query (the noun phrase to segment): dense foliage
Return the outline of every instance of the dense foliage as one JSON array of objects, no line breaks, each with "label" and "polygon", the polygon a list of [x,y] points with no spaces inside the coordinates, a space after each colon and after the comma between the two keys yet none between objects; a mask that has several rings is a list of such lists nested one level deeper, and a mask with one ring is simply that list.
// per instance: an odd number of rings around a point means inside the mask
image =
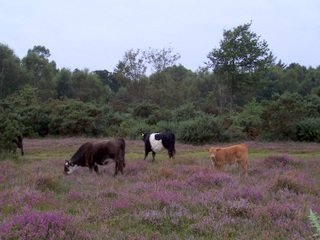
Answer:
[{"label": "dense foliage", "polygon": [[[20,133],[26,136],[69,135],[91,135],[139,137],[141,132],[170,130],[175,132],[179,140],[196,144],[213,141],[223,141],[243,139],[257,139],[320,141],[319,125],[320,113],[320,67],[315,68],[311,67],[307,68],[296,63],[285,65],[281,61],[277,63],[265,40],[260,40],[259,36],[250,30],[251,24],[245,24],[224,32],[219,47],[213,49],[208,55],[208,61],[205,66],[194,72],[177,63],[181,55],[173,52],[172,48],[157,50],[152,48],[147,51],[130,49],[119,62],[113,72],[106,70],[80,70],[58,69],[54,61],[49,60],[51,52],[43,46],[34,46],[23,59],[19,59],[10,47],[0,43],[0,144],[2,149],[10,147],[12,137]],[[146,76],[147,68],[151,67],[150,74]]]}]

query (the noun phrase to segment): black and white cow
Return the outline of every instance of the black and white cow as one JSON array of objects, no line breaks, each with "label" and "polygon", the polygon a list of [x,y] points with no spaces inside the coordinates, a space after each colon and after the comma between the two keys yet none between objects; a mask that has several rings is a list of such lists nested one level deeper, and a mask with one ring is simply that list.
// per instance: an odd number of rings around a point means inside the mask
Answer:
[{"label": "black and white cow", "polygon": [[116,139],[107,141],[88,142],[83,144],[75,153],[70,160],[65,161],[64,170],[64,174],[70,174],[79,167],[87,167],[91,170],[93,169],[98,174],[98,165],[107,165],[112,159],[115,163],[115,171],[114,176],[116,176],[119,170],[122,174],[125,166],[125,143],[124,139],[120,139]]},{"label": "black and white cow", "polygon": [[146,159],[149,152],[152,152],[153,162],[155,159],[156,152],[160,152],[163,148],[167,149],[169,157],[170,158],[174,158],[175,152],[176,154],[175,145],[175,135],[172,133],[166,132],[168,133],[146,133],[142,134],[144,143],[145,143],[145,155],[144,160]]}]

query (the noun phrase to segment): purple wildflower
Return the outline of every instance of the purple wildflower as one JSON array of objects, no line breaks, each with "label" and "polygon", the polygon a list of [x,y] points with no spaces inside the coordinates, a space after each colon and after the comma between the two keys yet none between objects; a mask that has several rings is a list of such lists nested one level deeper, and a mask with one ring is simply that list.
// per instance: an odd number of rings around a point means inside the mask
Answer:
[{"label": "purple wildflower", "polygon": [[10,219],[5,219],[0,225],[0,231],[1,239],[42,239],[77,239],[81,238],[81,233],[77,230],[76,226],[73,222],[73,218],[60,212],[47,212],[27,211],[22,214],[14,216]]}]

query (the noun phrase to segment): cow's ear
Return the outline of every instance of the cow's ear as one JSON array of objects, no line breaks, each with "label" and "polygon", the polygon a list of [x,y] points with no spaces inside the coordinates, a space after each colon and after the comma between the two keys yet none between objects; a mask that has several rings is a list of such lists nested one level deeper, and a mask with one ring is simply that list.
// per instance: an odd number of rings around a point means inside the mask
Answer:
[{"label": "cow's ear", "polygon": [[142,138],[144,135],[144,133],[141,133]]}]

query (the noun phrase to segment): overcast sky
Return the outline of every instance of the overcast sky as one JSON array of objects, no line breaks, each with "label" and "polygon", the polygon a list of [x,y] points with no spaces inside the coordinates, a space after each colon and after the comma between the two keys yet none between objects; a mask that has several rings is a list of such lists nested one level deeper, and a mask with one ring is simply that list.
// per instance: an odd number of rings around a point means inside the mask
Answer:
[{"label": "overcast sky", "polygon": [[28,50],[37,45],[42,45],[49,49],[51,54],[50,60],[54,60],[59,68],[80,69],[88,68],[90,71],[106,69],[112,72],[127,50],[134,49],[148,50],[149,47],[156,49],[173,47],[174,53],[180,53],[181,57],[178,62],[187,68],[195,71],[207,61],[207,54],[215,48],[219,47],[219,43],[223,38],[223,30],[227,30],[252,21],[251,30],[260,36],[261,40],[266,40],[270,49],[277,58],[286,64],[297,63],[307,67],[315,67],[320,66],[320,0],[189,0],[56,0],[52,1],[38,0],[0,0],[0,42],[9,46],[21,60],[26,55]]}]

